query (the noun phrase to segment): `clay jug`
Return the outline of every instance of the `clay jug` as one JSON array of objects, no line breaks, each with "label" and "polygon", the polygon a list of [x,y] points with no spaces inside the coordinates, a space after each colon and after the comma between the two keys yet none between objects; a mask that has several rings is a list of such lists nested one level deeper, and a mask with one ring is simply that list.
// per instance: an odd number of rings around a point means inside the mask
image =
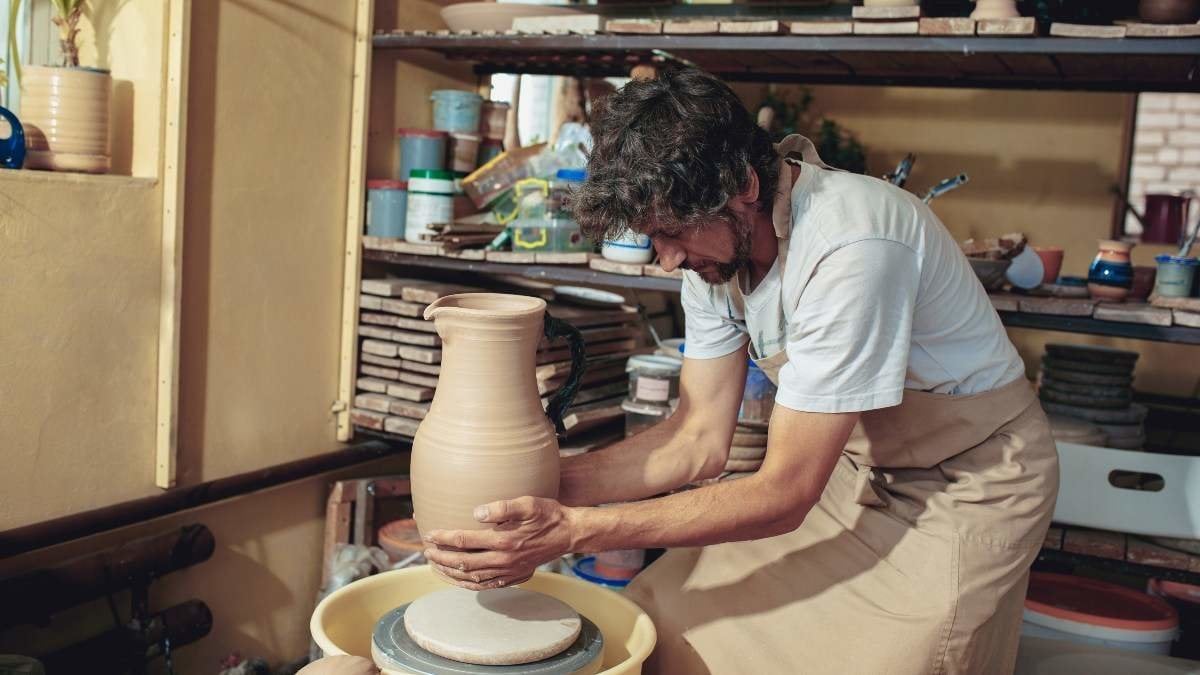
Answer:
[{"label": "clay jug", "polygon": [[[556,431],[562,432],[562,415],[573,397],[583,372],[584,346],[580,333],[568,324],[549,316],[542,299],[515,295],[474,293],[447,296],[426,307],[424,318],[434,321],[443,345],[440,379],[428,414],[419,427],[414,440],[410,470],[415,518],[421,534],[438,529],[481,529],[492,526],[475,521],[473,508],[493,501],[528,496],[557,498],[559,483],[559,458]],[[535,357],[541,338],[567,337],[572,355],[572,370],[564,385],[543,411],[535,374]]]}]

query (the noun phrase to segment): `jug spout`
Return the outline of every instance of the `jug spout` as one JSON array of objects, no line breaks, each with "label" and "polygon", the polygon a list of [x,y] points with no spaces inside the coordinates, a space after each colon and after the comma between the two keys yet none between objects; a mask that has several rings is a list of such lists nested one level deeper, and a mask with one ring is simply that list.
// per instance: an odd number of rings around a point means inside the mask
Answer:
[{"label": "jug spout", "polygon": [[516,319],[537,314],[539,319],[546,307],[545,301],[539,298],[496,293],[465,293],[445,296],[428,305],[423,314],[425,320],[435,320],[440,317],[456,316],[486,319]]}]

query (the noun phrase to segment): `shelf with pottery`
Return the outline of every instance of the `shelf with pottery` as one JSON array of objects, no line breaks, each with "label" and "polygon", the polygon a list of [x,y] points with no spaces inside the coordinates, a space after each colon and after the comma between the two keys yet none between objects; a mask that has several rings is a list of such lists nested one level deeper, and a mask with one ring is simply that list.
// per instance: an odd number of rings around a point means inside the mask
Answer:
[{"label": "shelf with pottery", "polygon": [[[517,32],[425,31],[378,33],[372,38],[376,50],[432,50],[451,60],[472,62],[477,74],[508,73],[545,74],[599,77],[628,75],[630,67],[642,63],[685,60],[729,80],[822,83],[1135,91],[1200,91],[1200,78],[1192,77],[1200,47],[1200,27],[1195,36],[1157,39],[1125,37],[1118,39],[1026,35],[988,31],[987,24],[967,20],[957,28],[947,19],[904,22],[913,34],[862,34],[853,21],[821,22],[753,21],[755,33],[737,25],[711,21],[710,34],[670,34],[652,21],[644,33],[538,34]],[[1128,33],[1125,26],[1105,27]],[[847,34],[827,34],[835,29]],[[1032,17],[1025,23],[1033,30]]]},{"label": "shelf with pottery", "polygon": [[[1152,577],[1181,583],[1200,584],[1200,551],[1195,540],[1143,537],[1124,533],[1054,524],[1049,530],[1037,561],[1042,563],[1075,565],[1079,564],[1127,575],[1141,577]],[[1183,547],[1193,547],[1189,551]]]}]

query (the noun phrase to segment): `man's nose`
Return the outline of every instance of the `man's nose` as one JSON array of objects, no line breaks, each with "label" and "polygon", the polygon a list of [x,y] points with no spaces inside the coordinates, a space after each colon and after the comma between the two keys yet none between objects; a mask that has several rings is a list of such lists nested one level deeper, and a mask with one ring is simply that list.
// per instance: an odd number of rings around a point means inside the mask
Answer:
[{"label": "man's nose", "polygon": [[682,247],[667,241],[659,240],[655,240],[654,245],[659,257],[659,264],[662,269],[667,272],[671,272],[678,268],[686,259],[686,253]]}]

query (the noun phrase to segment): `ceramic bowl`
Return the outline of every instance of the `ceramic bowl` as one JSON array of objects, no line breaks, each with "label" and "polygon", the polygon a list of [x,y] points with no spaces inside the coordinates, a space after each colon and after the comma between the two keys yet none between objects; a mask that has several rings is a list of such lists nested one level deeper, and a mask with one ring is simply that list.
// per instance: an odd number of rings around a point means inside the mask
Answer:
[{"label": "ceramic bowl", "polygon": [[1200,0],[1140,0],[1139,7],[1139,15],[1142,20],[1150,23],[1175,24],[1194,23],[1200,16]]},{"label": "ceramic bowl", "polygon": [[1011,260],[991,260],[979,258],[968,258],[972,269],[986,290],[999,290],[1006,280],[1006,273],[1012,262]]},{"label": "ceramic bowl", "polygon": [[520,17],[569,15],[579,13],[578,9],[558,6],[515,4],[489,2],[466,2],[443,7],[440,12],[443,20],[449,29],[455,31],[494,31],[501,32],[511,30],[513,19]]}]

